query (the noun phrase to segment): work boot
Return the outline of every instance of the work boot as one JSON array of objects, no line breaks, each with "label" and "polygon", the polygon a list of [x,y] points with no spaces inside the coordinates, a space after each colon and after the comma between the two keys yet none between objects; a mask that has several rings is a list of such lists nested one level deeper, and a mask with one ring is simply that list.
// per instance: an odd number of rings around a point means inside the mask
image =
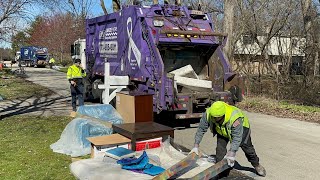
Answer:
[{"label": "work boot", "polygon": [[74,117],[72,118],[76,117],[76,114],[78,114],[74,111],[73,110],[70,114],[70,117]]},{"label": "work boot", "polygon": [[266,175],[266,170],[265,169],[262,165],[258,164],[260,165],[254,167],[258,175],[259,175],[263,177],[267,176]]}]

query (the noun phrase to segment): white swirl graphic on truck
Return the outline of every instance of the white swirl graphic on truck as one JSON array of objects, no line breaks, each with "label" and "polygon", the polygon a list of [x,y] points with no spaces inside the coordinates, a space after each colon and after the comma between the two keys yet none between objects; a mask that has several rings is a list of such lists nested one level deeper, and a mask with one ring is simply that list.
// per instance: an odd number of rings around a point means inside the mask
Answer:
[{"label": "white swirl graphic on truck", "polygon": [[[137,63],[140,68],[141,54],[141,53],[137,47],[132,37],[132,20],[130,16],[127,20],[127,30],[129,41],[128,54],[128,58],[131,65],[131,66],[135,66],[134,65],[136,61]],[[132,51],[136,59],[135,61],[135,59],[131,59],[131,51]],[[130,23],[130,27],[129,25]]]}]

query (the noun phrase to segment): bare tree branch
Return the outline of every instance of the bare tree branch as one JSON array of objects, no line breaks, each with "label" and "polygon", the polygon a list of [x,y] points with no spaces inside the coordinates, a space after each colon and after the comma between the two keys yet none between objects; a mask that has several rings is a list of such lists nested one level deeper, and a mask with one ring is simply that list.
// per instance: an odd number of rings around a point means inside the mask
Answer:
[{"label": "bare tree branch", "polygon": [[100,0],[100,4],[103,11],[106,16],[108,13],[105,6],[104,1],[105,0]]}]

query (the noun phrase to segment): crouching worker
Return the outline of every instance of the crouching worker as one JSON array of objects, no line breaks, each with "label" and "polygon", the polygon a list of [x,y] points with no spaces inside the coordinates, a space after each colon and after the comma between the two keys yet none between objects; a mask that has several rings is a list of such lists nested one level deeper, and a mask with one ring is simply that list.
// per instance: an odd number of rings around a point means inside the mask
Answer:
[{"label": "crouching worker", "polygon": [[84,88],[83,79],[86,75],[86,73],[84,69],[82,69],[81,65],[81,61],[80,59],[76,59],[74,62],[74,64],[68,68],[67,74],[67,78],[70,83],[70,87],[72,99],[72,105],[73,111],[70,116],[74,116],[77,109],[76,108],[76,103],[78,97],[79,106],[85,105],[84,104],[84,100],[83,96],[84,92]]},{"label": "crouching worker", "polygon": [[[221,101],[217,101],[212,104],[210,108],[207,109],[200,121],[200,123],[195,136],[195,144],[193,148],[190,153],[194,152],[199,155],[199,145],[202,139],[209,127],[214,136],[217,135],[216,159],[218,163],[220,161],[224,158],[227,159],[229,167],[233,167],[235,162],[236,153],[240,146],[245,154],[248,160],[252,165],[255,169],[257,174],[261,176],[266,176],[266,171],[264,167],[260,165],[258,157],[252,144],[250,132],[250,127],[248,119],[246,115],[239,109],[226,103]],[[230,169],[229,169],[219,175],[219,178],[229,175]],[[230,140],[231,144],[230,148],[227,153],[227,145]]]}]

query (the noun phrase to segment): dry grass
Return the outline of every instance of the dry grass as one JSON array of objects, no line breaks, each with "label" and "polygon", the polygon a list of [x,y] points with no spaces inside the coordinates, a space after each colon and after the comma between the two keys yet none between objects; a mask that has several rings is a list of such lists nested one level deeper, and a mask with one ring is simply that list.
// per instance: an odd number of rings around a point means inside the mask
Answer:
[{"label": "dry grass", "polygon": [[243,102],[239,103],[237,106],[244,110],[252,112],[262,113],[279,117],[291,118],[298,119],[298,120],[311,122],[320,123],[320,107],[311,106],[307,106],[299,104],[293,102],[279,101],[262,97],[246,97]]}]

